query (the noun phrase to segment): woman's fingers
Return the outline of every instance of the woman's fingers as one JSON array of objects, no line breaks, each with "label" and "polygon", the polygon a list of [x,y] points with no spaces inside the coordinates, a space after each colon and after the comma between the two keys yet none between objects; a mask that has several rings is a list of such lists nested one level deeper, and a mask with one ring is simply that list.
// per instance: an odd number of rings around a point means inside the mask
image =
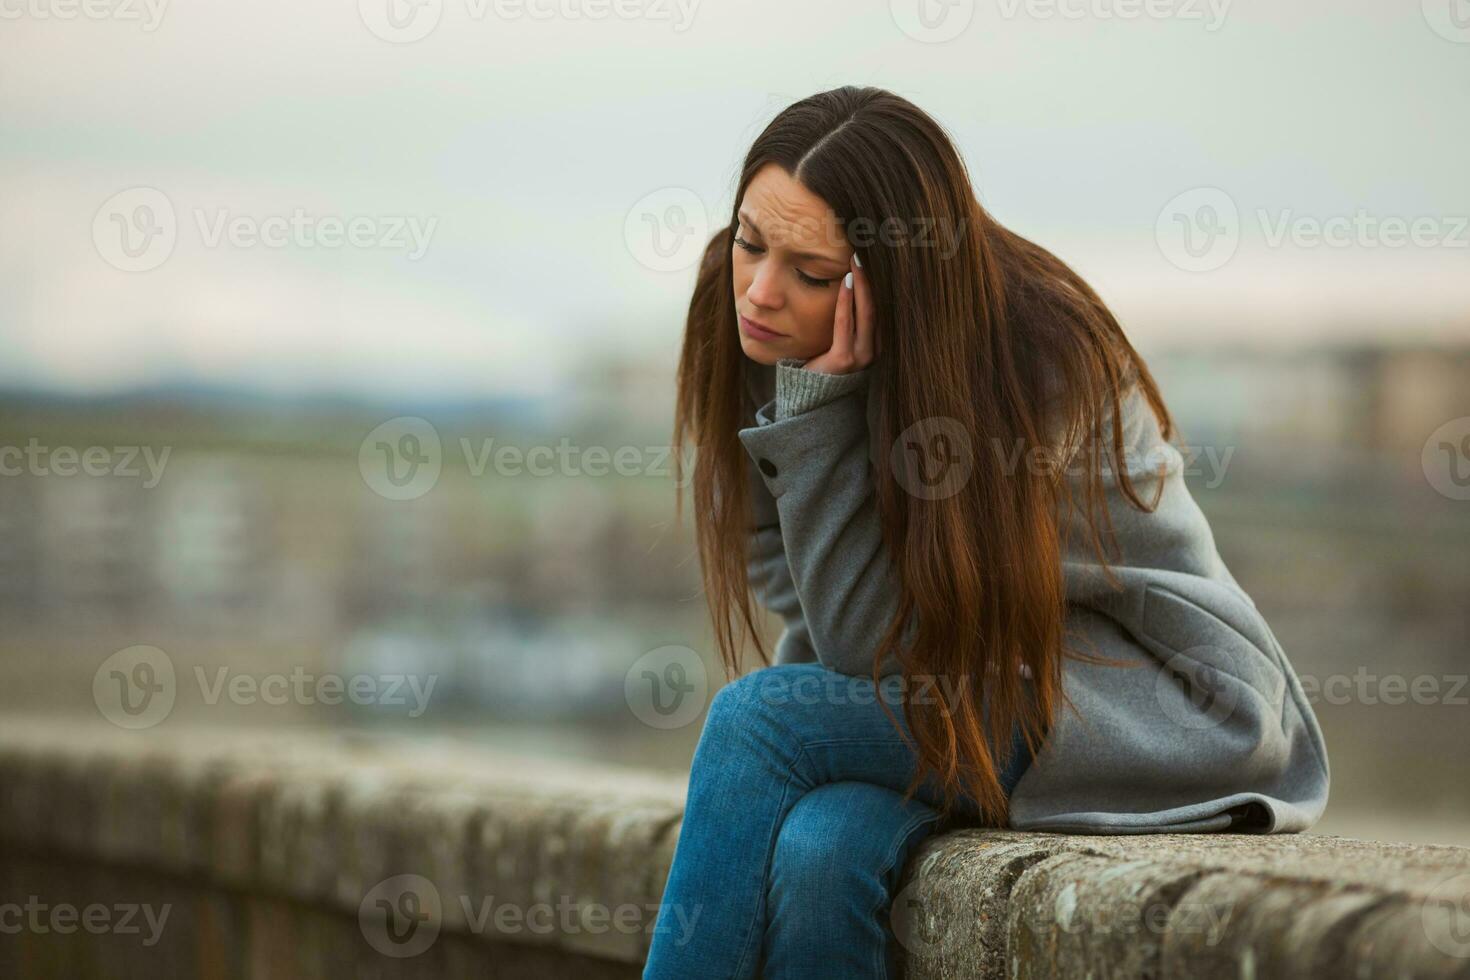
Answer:
[{"label": "woman's fingers", "polygon": [[853,268],[840,283],[834,314],[832,339],[828,350],[805,363],[805,369],[823,373],[838,374],[851,373],[865,368],[876,356],[876,332],[871,294],[862,268],[854,262]]},{"label": "woman's fingers", "polygon": [[852,355],[854,320],[853,291],[845,276],[838,295],[834,320],[834,329],[829,355],[838,365],[846,365]]},{"label": "woman's fingers", "polygon": [[853,279],[853,300],[855,307],[855,318],[856,326],[854,331],[852,351],[857,368],[864,367],[871,363],[876,355],[876,331],[872,297],[864,269],[854,261],[851,275]]}]

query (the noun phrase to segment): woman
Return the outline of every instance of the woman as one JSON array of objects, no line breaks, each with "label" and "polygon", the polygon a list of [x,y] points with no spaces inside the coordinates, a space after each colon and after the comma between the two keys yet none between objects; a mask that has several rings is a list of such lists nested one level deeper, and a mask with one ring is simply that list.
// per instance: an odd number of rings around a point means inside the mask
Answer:
[{"label": "woman", "polygon": [[745,162],[730,223],[710,241],[691,302],[678,379],[674,445],[695,441],[694,501],[702,569],[722,660],[733,677],[748,637],[770,663],[753,619],[752,592],[786,623],[772,665],[727,684],[713,699],[693,762],[685,813],[644,977],[889,977],[898,961],[886,909],[913,845],[951,824],[1100,833],[1306,830],[1323,812],[1328,762],[1315,717],[1274,636],[1219,558],[1209,527],[1185,487],[1171,419],[1150,373],[1096,293],[1054,255],[998,225],[979,205],[959,156],[940,126],[912,104],[882,89],[844,87],[790,105],[758,137]]}]

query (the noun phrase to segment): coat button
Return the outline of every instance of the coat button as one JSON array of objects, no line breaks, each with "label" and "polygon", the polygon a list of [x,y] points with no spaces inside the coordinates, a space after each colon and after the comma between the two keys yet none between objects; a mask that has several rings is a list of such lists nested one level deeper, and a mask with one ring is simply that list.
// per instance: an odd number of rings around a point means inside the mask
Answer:
[{"label": "coat button", "polygon": [[761,458],[758,462],[758,466],[762,473],[771,478],[775,478],[778,473],[777,467],[767,458]]}]

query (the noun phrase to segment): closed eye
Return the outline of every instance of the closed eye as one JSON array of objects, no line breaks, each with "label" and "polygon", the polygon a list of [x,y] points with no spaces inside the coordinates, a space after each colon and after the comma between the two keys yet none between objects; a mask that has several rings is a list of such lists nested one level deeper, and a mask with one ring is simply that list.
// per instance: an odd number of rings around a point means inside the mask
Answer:
[{"label": "closed eye", "polygon": [[[798,269],[796,273],[799,280],[804,284],[814,288],[826,288],[839,280],[835,278],[819,279],[808,275]],[[737,235],[733,240],[736,245],[746,251],[753,254],[762,254],[766,249],[754,245]]]}]

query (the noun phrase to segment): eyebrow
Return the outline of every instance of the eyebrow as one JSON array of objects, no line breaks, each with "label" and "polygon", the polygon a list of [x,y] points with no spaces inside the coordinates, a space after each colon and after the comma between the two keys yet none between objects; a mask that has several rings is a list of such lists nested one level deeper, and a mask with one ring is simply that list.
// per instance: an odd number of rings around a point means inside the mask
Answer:
[{"label": "eyebrow", "polygon": [[[827,255],[805,251],[792,253],[798,257],[837,264],[842,264],[843,260]],[[737,212],[737,216],[764,237],[764,234],[750,216],[742,209]]]}]

